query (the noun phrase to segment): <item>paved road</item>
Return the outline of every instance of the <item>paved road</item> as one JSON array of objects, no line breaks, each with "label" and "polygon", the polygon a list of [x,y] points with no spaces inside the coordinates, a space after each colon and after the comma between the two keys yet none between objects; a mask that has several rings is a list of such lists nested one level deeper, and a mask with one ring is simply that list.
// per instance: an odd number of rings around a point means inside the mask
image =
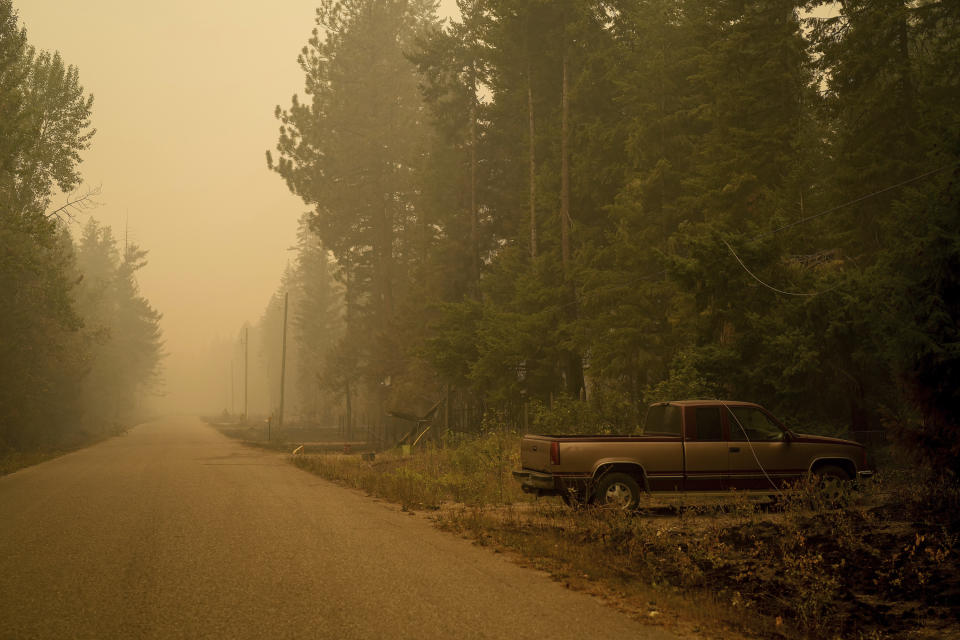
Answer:
[{"label": "paved road", "polygon": [[0,638],[511,638],[668,638],[666,631],[637,624],[588,596],[568,591],[540,573],[518,567],[500,556],[432,528],[427,522],[296,469],[274,454],[245,448],[191,417],[142,424],[128,434],[0,479]]}]

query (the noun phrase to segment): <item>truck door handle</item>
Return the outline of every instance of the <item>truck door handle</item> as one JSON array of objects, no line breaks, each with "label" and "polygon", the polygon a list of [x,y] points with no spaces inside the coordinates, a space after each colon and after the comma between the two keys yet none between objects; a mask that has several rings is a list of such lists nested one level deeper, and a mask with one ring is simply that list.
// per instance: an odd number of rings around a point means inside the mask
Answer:
[{"label": "truck door handle", "polygon": [[729,450],[729,452],[734,453],[740,452],[740,448],[738,447],[730,447]]}]

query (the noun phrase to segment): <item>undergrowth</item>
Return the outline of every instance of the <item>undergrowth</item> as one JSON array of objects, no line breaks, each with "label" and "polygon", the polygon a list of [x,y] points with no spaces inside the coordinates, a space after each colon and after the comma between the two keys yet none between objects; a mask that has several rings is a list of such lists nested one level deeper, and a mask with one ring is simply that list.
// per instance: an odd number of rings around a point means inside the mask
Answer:
[{"label": "undergrowth", "polygon": [[291,457],[295,465],[322,476],[411,508],[438,508],[444,501],[473,505],[492,505],[532,500],[521,492],[511,473],[513,469],[519,468],[519,434],[493,430],[478,436],[451,435],[442,446],[429,442],[416,450],[413,455],[404,456],[400,449],[376,455],[373,460],[364,460],[361,456],[341,454],[301,455]]},{"label": "undergrowth", "polygon": [[719,503],[684,497],[680,503],[649,501],[638,515],[599,508],[567,510],[554,498],[536,501],[521,492],[510,471],[519,467],[519,435],[492,429],[479,436],[454,438],[442,446],[428,445],[405,457],[398,451],[377,455],[373,461],[342,454],[293,456],[296,466],[411,508],[430,508],[439,526],[495,548],[509,550],[569,585],[640,605],[626,608],[647,609],[651,597],[684,608],[684,616],[766,637],[803,638],[855,638],[946,637],[960,632],[955,602],[960,601],[957,490],[919,481],[915,474],[889,474],[841,496],[840,504],[826,503],[814,489],[802,484],[784,495],[775,508],[765,507],[736,493]]},{"label": "undergrowth", "polygon": [[128,427],[117,424],[102,425],[99,429],[76,431],[62,437],[56,443],[23,450],[11,449],[0,449],[0,476],[6,475],[24,468],[29,467],[92,445],[125,432]]}]

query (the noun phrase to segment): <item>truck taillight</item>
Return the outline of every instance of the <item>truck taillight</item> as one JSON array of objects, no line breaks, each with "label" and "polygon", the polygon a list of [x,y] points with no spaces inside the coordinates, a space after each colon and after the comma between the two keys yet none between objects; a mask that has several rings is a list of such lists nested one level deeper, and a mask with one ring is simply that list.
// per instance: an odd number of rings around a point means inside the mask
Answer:
[{"label": "truck taillight", "polygon": [[553,440],[550,447],[550,463],[553,465],[560,465],[559,442]]}]

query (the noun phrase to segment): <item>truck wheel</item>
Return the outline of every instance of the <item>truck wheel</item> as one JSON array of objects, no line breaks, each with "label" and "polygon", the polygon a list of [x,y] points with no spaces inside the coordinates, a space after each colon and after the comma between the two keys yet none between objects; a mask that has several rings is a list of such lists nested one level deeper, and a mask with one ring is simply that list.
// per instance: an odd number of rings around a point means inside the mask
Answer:
[{"label": "truck wheel", "polygon": [[636,480],[628,474],[619,472],[614,472],[604,475],[597,488],[596,499],[599,504],[607,505],[624,510],[633,510],[637,508],[639,501],[640,489]]},{"label": "truck wheel", "polygon": [[844,469],[835,465],[825,465],[816,469],[813,473],[813,479],[815,486],[817,492],[827,504],[833,504],[838,503],[843,494],[845,486],[850,479],[850,477]]}]

